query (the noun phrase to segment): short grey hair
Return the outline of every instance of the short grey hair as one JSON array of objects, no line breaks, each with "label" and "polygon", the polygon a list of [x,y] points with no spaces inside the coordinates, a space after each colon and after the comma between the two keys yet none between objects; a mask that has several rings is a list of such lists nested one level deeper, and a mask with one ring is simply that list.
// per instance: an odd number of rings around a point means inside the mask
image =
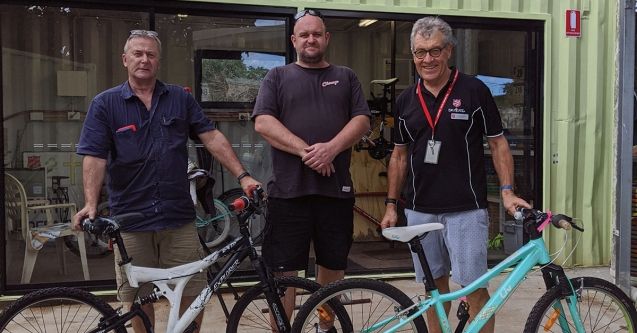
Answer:
[{"label": "short grey hair", "polygon": [[157,44],[158,50],[159,55],[161,55],[161,50],[162,48],[160,39],[157,32],[150,30],[132,30],[124,45],[124,53],[127,53],[130,47],[130,40],[137,38],[144,38],[153,40]]},{"label": "short grey hair", "polygon": [[414,49],[414,41],[417,36],[420,36],[424,38],[430,38],[436,31],[440,31],[443,35],[444,40],[445,44],[449,44],[454,48],[456,44],[456,40],[452,33],[452,30],[448,23],[438,17],[428,16],[420,19],[415,22],[412,28],[410,39],[412,52]]}]

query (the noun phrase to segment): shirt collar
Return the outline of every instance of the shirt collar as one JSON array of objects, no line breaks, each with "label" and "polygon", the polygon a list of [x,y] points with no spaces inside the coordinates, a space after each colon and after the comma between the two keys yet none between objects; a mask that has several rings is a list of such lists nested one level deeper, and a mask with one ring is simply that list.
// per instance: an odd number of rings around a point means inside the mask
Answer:
[{"label": "shirt collar", "polygon": [[[131,97],[135,96],[130,85],[128,81],[126,81],[120,86],[121,94],[122,98],[126,99],[130,99]],[[167,89],[165,84],[159,80],[156,80],[153,96],[158,96],[165,93],[168,93],[168,89]]]}]

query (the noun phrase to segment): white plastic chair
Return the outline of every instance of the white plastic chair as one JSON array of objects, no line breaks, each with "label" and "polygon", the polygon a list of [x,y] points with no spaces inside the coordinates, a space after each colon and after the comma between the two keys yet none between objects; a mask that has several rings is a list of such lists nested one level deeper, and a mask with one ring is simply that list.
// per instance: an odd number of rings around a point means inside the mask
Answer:
[{"label": "white plastic chair", "polygon": [[[68,209],[70,216],[76,215],[76,207],[74,203],[56,204],[49,204],[41,205],[41,199],[34,206],[27,201],[25,189],[18,179],[5,172],[5,220],[8,230],[12,229],[11,223],[20,223],[21,233],[25,243],[25,257],[22,272],[21,283],[26,284],[30,282],[38,254],[44,243],[50,240],[55,240],[58,259],[63,273],[66,274],[66,264],[64,256],[64,237],[77,237],[84,279],[90,280],[86,253],[84,232],[71,230],[71,223],[55,223],[54,214],[56,209]],[[46,226],[31,226],[29,219],[31,214],[44,212],[46,216]]]}]

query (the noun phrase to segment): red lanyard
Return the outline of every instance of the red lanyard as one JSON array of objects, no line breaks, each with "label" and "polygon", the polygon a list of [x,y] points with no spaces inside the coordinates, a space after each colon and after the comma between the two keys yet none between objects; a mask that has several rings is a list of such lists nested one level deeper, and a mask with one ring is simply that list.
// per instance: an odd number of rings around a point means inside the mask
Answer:
[{"label": "red lanyard", "polygon": [[457,80],[459,71],[456,70],[452,81],[448,88],[442,101],[440,105],[436,116],[435,121],[433,121],[429,111],[421,93],[421,84],[419,80],[416,90],[420,103],[426,118],[432,130],[432,140],[434,137],[435,127],[437,124],[441,115],[442,111],[451,92]]}]

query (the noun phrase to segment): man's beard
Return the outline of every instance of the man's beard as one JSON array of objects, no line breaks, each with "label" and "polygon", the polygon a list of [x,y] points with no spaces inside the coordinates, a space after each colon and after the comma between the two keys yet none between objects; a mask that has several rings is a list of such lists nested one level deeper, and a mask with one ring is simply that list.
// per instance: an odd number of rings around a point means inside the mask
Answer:
[{"label": "man's beard", "polygon": [[299,53],[299,58],[303,63],[314,64],[320,63],[323,59],[323,53],[317,53],[313,55],[309,55],[306,51],[301,51],[300,55]]}]

